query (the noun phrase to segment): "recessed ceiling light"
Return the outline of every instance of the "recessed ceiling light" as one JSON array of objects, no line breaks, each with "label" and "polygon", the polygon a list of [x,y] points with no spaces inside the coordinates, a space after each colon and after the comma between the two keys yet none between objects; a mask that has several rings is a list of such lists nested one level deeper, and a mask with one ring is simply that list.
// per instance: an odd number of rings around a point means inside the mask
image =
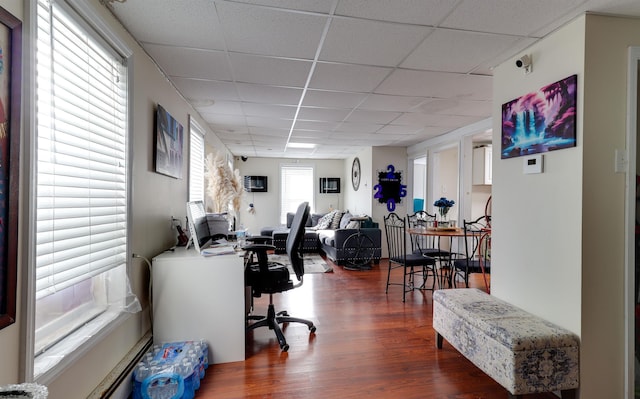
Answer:
[{"label": "recessed ceiling light", "polygon": [[316,144],[310,143],[297,143],[291,142],[287,144],[287,147],[294,148],[308,148],[306,149],[315,148],[316,146]]}]

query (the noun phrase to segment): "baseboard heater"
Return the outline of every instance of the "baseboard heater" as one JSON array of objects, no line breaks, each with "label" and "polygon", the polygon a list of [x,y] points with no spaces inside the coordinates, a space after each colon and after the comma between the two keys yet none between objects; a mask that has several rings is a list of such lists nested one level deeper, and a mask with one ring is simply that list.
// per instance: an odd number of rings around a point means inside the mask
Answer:
[{"label": "baseboard heater", "polygon": [[[116,392],[127,392],[122,396],[126,399],[131,391],[131,375],[134,368],[144,355],[153,345],[153,338],[151,332],[147,332],[138,342],[94,390],[86,399],[102,399],[110,398],[117,399]],[[124,387],[123,384],[129,384],[129,389],[123,390],[119,388]]]}]

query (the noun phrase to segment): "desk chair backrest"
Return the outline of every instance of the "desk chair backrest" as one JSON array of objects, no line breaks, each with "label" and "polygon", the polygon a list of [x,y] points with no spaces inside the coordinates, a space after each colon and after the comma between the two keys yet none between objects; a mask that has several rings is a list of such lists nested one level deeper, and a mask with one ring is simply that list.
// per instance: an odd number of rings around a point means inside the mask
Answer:
[{"label": "desk chair backrest", "polygon": [[290,259],[292,267],[298,280],[301,281],[304,274],[304,264],[301,250],[305,232],[305,225],[309,216],[310,210],[308,202],[302,202],[299,206],[293,219],[286,243],[286,251]]}]

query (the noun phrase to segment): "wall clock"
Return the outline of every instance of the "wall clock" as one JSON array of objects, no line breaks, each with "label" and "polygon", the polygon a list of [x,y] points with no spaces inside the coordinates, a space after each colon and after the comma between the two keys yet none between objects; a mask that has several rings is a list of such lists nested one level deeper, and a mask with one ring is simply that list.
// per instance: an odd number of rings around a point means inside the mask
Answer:
[{"label": "wall clock", "polygon": [[356,157],[353,161],[352,167],[351,178],[353,188],[356,192],[359,188],[361,176],[361,171],[360,162],[358,157]]}]

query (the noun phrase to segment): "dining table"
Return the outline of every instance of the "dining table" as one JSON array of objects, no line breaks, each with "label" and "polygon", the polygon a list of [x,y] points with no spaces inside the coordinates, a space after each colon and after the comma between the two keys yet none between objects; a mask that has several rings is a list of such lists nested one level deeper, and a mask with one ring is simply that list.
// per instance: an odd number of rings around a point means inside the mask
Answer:
[{"label": "dining table", "polygon": [[[410,234],[450,238],[449,239],[449,256],[444,267],[441,268],[445,271],[444,277],[440,276],[439,286],[442,286],[441,282],[445,280],[451,289],[453,286],[453,256],[456,255],[466,256],[466,254],[453,253],[453,238],[465,238],[465,232],[463,228],[459,227],[443,227],[421,226],[407,229],[407,233]],[[467,231],[467,236],[473,235],[478,236],[480,240],[488,240],[490,236],[490,229],[483,230],[481,231]],[[482,261],[481,260],[480,264],[486,289],[489,293],[489,284]]]}]

